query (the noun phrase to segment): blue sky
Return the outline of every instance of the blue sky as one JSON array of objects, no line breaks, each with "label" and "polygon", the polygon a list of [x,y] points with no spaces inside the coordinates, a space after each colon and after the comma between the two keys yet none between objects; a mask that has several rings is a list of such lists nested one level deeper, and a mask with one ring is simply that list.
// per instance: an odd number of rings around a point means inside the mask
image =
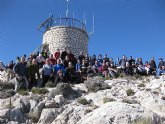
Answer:
[{"label": "blue sky", "polygon": [[[107,53],[109,57],[113,57],[114,59],[117,57],[122,57],[122,55],[130,56],[131,54],[134,58],[141,57],[145,60],[150,60],[151,56],[155,56],[156,61],[159,57],[163,57],[165,60],[165,17],[165,0],[70,0],[69,15],[71,18],[73,12],[77,19],[83,20],[83,17],[86,17],[87,23],[87,31],[91,33],[92,27],[92,16],[94,12],[95,18],[95,34],[89,37],[89,54],[103,54]],[[7,64],[11,60],[15,60],[16,56],[20,56],[24,54],[24,53],[28,55],[38,47],[42,44],[42,32],[37,31],[37,27],[46,19],[48,18],[49,14],[53,14],[54,17],[65,16],[66,6],[66,0],[0,0],[0,60]]]}]

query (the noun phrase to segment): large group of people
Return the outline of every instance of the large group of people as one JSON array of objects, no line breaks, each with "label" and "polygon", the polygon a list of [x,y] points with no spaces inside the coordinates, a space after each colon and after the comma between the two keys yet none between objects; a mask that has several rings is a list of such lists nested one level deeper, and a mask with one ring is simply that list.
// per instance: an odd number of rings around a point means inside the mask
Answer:
[{"label": "large group of people", "polygon": [[159,62],[157,67],[153,56],[150,61],[143,62],[142,58],[138,58],[134,59],[131,55],[128,59],[124,54],[121,59],[117,58],[114,62],[113,58],[108,58],[107,53],[103,56],[100,54],[97,58],[96,55],[90,56],[86,53],[80,52],[79,56],[77,57],[74,56],[69,48],[65,48],[64,52],[59,49],[54,53],[50,54],[48,50],[43,50],[42,52],[35,54],[30,54],[28,58],[26,55],[20,56],[22,57],[17,57],[16,62],[12,61],[6,66],[7,76],[8,80],[13,79],[11,78],[16,77],[16,83],[15,90],[20,90],[18,89],[23,88],[31,90],[32,88],[33,87],[38,86],[38,79],[42,79],[41,87],[45,87],[45,86],[47,82],[51,82],[55,84],[55,85],[62,82],[67,83],[78,83],[82,82],[88,78],[92,76],[99,75],[103,77],[110,77],[114,78],[118,77],[121,73],[126,75],[130,75],[131,76],[135,74],[146,75],[154,75],[158,77],[159,76],[163,73],[165,73],[165,64],[162,58],[159,59]]}]

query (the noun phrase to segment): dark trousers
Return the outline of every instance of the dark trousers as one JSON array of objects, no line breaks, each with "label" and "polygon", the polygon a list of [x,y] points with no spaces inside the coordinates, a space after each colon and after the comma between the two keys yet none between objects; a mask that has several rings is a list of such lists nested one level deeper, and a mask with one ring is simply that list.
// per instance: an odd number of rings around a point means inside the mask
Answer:
[{"label": "dark trousers", "polygon": [[50,75],[45,75],[47,76],[43,76],[43,82],[41,87],[45,87],[45,86],[48,81],[50,77]]}]

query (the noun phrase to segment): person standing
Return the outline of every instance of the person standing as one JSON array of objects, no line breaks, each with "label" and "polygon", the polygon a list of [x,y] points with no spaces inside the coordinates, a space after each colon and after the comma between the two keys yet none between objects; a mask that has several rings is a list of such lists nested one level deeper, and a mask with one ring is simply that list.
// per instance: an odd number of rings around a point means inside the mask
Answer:
[{"label": "person standing", "polygon": [[[33,58],[32,63],[28,68],[28,76],[29,86],[29,90],[33,89],[32,88],[32,87],[37,86],[37,79],[38,78],[39,80],[40,76],[39,71],[39,65],[38,67],[37,62],[35,58],[34,60]],[[36,79],[36,74],[37,76],[37,77]]]},{"label": "person standing", "polygon": [[20,63],[19,61],[16,65],[15,65],[13,69],[16,75],[16,80],[15,91],[17,91],[22,88],[24,89],[28,89],[28,86],[29,84],[27,80],[27,70],[26,66],[25,57],[21,57]]}]

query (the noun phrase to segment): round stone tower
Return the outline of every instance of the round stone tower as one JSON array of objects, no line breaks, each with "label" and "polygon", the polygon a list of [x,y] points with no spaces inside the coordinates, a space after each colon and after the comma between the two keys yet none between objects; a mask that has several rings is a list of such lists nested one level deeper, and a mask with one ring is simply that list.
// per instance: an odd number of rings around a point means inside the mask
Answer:
[{"label": "round stone tower", "polygon": [[49,18],[39,27],[45,27],[46,30],[45,31],[43,35],[43,42],[42,49],[45,50],[49,50],[50,53],[54,53],[58,48],[63,51],[66,47],[70,49],[75,56],[78,56],[80,52],[88,53],[88,35],[86,31],[86,27],[85,24],[78,20],[73,18],[61,18],[53,19],[53,16]]}]

